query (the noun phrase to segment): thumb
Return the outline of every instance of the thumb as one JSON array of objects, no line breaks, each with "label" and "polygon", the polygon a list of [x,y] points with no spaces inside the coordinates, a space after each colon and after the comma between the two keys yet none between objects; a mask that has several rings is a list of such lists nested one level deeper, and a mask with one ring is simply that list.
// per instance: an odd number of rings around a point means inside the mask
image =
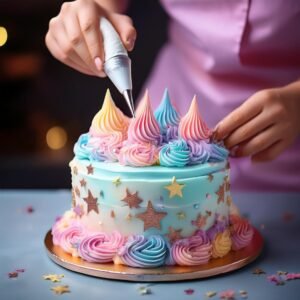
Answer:
[{"label": "thumb", "polygon": [[134,47],[137,34],[135,29],[131,18],[125,15],[114,13],[110,13],[108,16],[109,21],[110,21],[118,33],[120,37],[123,44],[128,51],[132,51]]}]

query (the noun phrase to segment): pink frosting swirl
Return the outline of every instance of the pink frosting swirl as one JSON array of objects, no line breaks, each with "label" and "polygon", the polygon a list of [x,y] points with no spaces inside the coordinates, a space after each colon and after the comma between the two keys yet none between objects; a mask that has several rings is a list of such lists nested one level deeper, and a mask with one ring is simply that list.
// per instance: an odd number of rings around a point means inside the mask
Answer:
[{"label": "pink frosting swirl", "polygon": [[126,240],[119,232],[115,231],[111,234],[103,233],[99,233],[89,236],[85,237],[81,242],[78,249],[80,257],[87,261],[91,262],[104,263],[111,262],[119,249],[121,247],[125,244]]},{"label": "pink frosting swirl", "polygon": [[145,95],[137,111],[137,117],[131,121],[128,131],[128,143],[151,143],[158,146],[162,139],[159,126],[155,118],[152,110],[150,101],[148,91],[146,91]]},{"label": "pink frosting swirl", "polygon": [[204,232],[193,236],[189,238],[179,240],[174,243],[171,249],[172,257],[178,265],[186,266],[190,266],[206,264],[210,260],[211,256],[212,246],[209,239]]},{"label": "pink frosting swirl", "polygon": [[149,144],[136,144],[124,146],[120,151],[118,157],[119,161],[121,165],[127,165],[135,167],[141,167],[153,165],[158,161],[158,149],[155,145],[151,144],[147,143]]},{"label": "pink frosting swirl", "polygon": [[236,215],[231,215],[230,218],[230,222],[231,226],[230,226],[232,245],[232,249],[236,251],[245,247],[250,243],[253,237],[254,232],[253,228],[250,223],[246,220]]},{"label": "pink frosting swirl", "polygon": [[207,139],[209,138],[211,134],[211,130],[207,127],[206,123],[203,121],[199,111],[196,96],[194,96],[188,112],[187,113],[181,120],[179,124],[179,136],[187,141],[191,140],[195,142],[199,142],[200,140]]}]

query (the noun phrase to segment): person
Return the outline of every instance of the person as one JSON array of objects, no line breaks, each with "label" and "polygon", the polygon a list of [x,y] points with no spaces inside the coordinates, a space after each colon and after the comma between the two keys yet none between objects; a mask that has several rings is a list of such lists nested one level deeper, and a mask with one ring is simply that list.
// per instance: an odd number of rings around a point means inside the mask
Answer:
[{"label": "person", "polygon": [[[300,30],[300,2],[292,0],[274,0],[268,3],[258,0],[209,1],[161,0],[163,6],[170,16],[169,39],[161,50],[145,86],[149,88],[151,97],[157,106],[165,87],[169,88],[173,100],[182,114],[186,111],[194,93],[198,95],[201,112],[210,126],[217,124],[214,131],[214,139],[223,141],[233,157],[240,158],[232,160],[231,182],[233,187],[238,190],[267,191],[300,191]],[[103,77],[103,61],[104,57],[101,33],[99,29],[99,21],[102,16],[107,17],[118,32],[125,47],[129,52],[133,49],[137,34],[131,19],[122,13],[126,7],[127,1],[115,0],[78,0],[62,4],[60,13],[50,21],[45,43],[53,56],[65,64],[85,74]]]}]

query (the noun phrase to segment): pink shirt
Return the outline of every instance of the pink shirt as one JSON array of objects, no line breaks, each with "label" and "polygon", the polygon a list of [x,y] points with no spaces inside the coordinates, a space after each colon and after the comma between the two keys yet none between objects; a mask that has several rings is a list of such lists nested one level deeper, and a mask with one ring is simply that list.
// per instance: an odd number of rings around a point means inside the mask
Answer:
[{"label": "pink shirt", "polygon": [[[160,102],[165,86],[169,88],[171,99],[176,103],[181,114],[185,114],[194,94],[198,95],[200,109],[204,118],[212,128],[224,117],[232,111],[256,91],[267,88],[282,86],[300,79],[300,2],[296,0],[178,0],[160,0],[170,16],[169,33],[169,40],[160,52],[150,77],[145,86],[149,88],[151,98],[155,106]],[[294,145],[287,150],[273,162],[253,165],[248,158],[244,159],[232,159],[231,179],[233,188],[240,190],[255,190],[300,191],[300,138]]]}]

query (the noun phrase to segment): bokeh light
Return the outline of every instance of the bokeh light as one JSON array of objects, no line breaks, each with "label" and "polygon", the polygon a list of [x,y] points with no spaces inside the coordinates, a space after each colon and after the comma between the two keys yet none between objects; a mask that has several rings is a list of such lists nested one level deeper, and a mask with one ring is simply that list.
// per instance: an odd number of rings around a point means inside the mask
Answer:
[{"label": "bokeh light", "polygon": [[8,36],[6,28],[0,26],[0,47],[4,45],[5,45],[5,44],[7,41]]},{"label": "bokeh light", "polygon": [[66,132],[63,128],[58,126],[54,126],[47,131],[46,137],[46,141],[49,148],[53,150],[57,150],[61,149],[66,145],[68,137]]}]

